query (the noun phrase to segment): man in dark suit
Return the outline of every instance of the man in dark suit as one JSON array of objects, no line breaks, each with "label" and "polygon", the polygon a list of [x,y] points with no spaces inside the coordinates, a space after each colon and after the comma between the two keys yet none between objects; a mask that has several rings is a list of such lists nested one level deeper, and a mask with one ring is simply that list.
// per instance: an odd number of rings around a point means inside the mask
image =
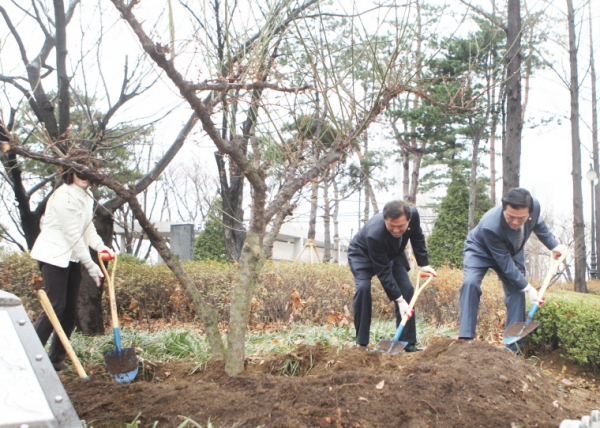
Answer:
[{"label": "man in dark suit", "polygon": [[[358,345],[366,349],[369,339],[372,310],[371,279],[377,275],[388,298],[395,302],[396,322],[398,326],[404,313],[408,312],[408,305],[415,291],[408,275],[410,268],[405,251],[406,245],[410,241],[415,258],[422,271],[437,274],[428,264],[428,255],[424,236],[420,224],[419,214],[415,208],[400,200],[396,200],[387,203],[381,213],[374,216],[364,225],[354,237],[348,248],[348,261],[355,280],[356,290],[353,301],[355,325]],[[416,336],[415,319],[410,317],[399,340],[407,342],[406,352],[414,352],[420,350],[416,345]]]},{"label": "man in dark suit", "polygon": [[[543,303],[534,287],[530,285],[525,277],[525,257],[523,247],[533,231],[546,247],[555,253],[561,253],[568,249],[554,238],[541,216],[540,203],[524,188],[512,188],[502,199],[502,205],[491,209],[483,216],[478,224],[467,236],[464,249],[464,279],[460,291],[459,320],[460,324],[459,339],[474,339],[481,293],[481,282],[488,269],[492,269],[498,274],[504,289],[506,310],[506,327],[525,320],[525,292],[529,297],[531,302]],[[510,348],[516,351],[516,346]]]}]

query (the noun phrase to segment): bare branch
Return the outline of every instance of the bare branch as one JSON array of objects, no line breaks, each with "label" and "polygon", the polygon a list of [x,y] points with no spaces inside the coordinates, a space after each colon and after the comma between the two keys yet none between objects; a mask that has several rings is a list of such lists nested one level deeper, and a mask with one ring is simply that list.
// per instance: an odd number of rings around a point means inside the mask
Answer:
[{"label": "bare branch", "polygon": [[27,192],[27,196],[30,197],[36,192],[40,189],[42,188],[48,183],[54,180],[58,175],[58,173],[54,173],[40,182],[35,185],[30,189]]},{"label": "bare branch", "polygon": [[[188,136],[194,127],[198,119],[196,115],[192,114],[186,123],[180,131],[176,139],[167,151],[150,172],[134,185],[133,189],[135,194],[138,194],[147,189],[150,184],[159,177],[183,145]],[[125,199],[117,197],[110,200],[103,204],[103,207],[112,213],[125,203]]]},{"label": "bare branch", "polygon": [[465,0],[460,0],[461,2],[479,14],[483,16],[487,19],[492,23],[503,30],[506,31],[508,30],[507,24],[503,22],[493,15],[476,6],[473,5]]},{"label": "bare branch", "polygon": [[292,88],[280,87],[279,85],[258,81],[247,83],[234,83],[225,81],[213,80],[208,80],[201,83],[193,84],[189,88],[198,91],[204,91],[208,90],[218,92],[224,92],[232,90],[259,90],[270,89],[281,92],[287,92],[296,93],[314,89],[313,85],[307,85],[300,87]]}]

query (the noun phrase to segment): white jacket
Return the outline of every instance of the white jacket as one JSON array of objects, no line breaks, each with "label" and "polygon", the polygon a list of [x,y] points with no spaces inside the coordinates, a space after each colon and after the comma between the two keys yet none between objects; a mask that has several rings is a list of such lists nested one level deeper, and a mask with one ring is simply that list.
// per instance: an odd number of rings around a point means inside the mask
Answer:
[{"label": "white jacket", "polygon": [[85,263],[92,261],[88,246],[98,251],[103,246],[103,241],[97,233],[93,221],[93,198],[87,191],[74,184],[69,185],[63,184],[53,193],[48,202],[43,220],[42,229],[31,251],[31,257],[36,260],[60,267],[67,267],[70,261]]}]

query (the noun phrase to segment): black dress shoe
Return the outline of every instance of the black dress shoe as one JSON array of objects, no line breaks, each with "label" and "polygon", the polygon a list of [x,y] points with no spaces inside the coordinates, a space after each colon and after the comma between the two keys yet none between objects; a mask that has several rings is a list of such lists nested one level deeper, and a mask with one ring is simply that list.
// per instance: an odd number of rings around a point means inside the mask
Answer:
[{"label": "black dress shoe", "polygon": [[67,369],[67,367],[63,362],[59,362],[57,363],[52,363],[52,364],[56,372],[62,371]]},{"label": "black dress shoe", "polygon": [[409,344],[404,348],[405,352],[414,352],[423,351],[423,348],[420,348],[418,347],[414,344]]}]

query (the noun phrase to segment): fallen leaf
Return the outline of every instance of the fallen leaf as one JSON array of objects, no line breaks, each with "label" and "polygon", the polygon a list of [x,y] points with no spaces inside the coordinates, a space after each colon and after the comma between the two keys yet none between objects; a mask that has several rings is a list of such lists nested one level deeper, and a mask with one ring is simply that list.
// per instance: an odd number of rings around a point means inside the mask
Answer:
[{"label": "fallen leaf", "polygon": [[367,399],[363,397],[359,397],[358,400],[361,401],[368,402],[368,399]]},{"label": "fallen leaf", "polygon": [[575,384],[576,383],[568,379],[561,379],[561,383],[562,383],[567,386],[574,386]]},{"label": "fallen leaf", "polygon": [[563,409],[562,408],[558,401],[556,400],[552,402],[553,406],[558,409],[561,410],[559,409]]},{"label": "fallen leaf", "polygon": [[385,381],[383,380],[376,385],[376,389],[380,389],[379,390],[383,388],[385,384]]}]

